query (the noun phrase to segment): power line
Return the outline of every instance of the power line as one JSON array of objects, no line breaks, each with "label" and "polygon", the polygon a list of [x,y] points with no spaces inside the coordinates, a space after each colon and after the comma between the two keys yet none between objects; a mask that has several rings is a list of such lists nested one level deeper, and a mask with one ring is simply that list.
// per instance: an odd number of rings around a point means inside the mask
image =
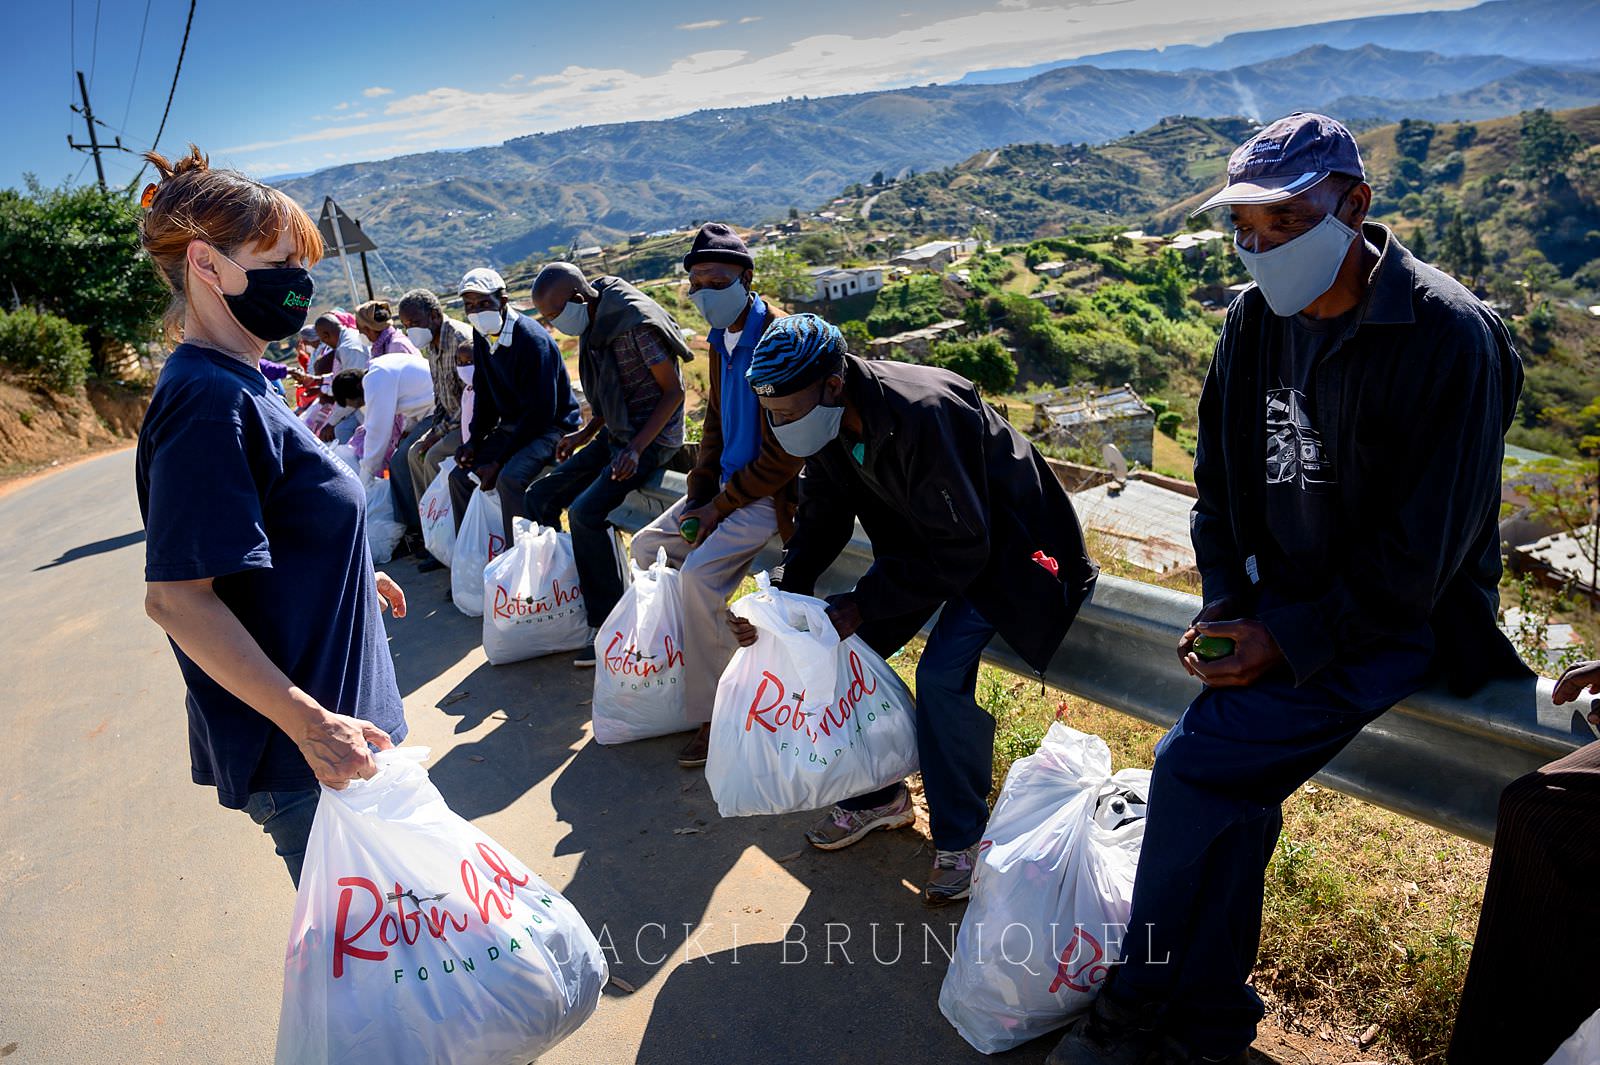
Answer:
[{"label": "power line", "polygon": [[136,53],[136,58],[130,83],[124,115],[120,124],[125,127],[127,123],[141,62],[151,4],[151,0],[147,0],[141,27],[141,32]]},{"label": "power line", "polygon": [[91,67],[89,83],[92,88],[97,63],[98,45],[98,28],[100,19],[101,7],[101,0],[96,0],[95,18],[92,41]]},{"label": "power line", "polygon": [[[159,144],[172,104],[179,78],[196,7],[197,0],[191,0],[173,78],[164,110],[155,138],[152,140],[150,150],[155,151]],[[130,192],[142,177],[146,166],[142,165],[129,186]]]}]

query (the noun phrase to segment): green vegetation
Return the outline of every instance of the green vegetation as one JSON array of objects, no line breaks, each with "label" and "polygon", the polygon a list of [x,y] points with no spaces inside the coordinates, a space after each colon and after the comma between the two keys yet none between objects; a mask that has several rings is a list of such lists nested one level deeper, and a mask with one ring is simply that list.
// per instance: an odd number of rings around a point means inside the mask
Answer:
[{"label": "green vegetation", "polygon": [[921,328],[937,323],[945,317],[943,306],[947,299],[942,280],[933,274],[918,274],[900,281],[887,283],[876,295],[876,300],[865,321],[866,326],[873,336],[881,337]]},{"label": "green vegetation", "polygon": [[62,392],[71,391],[84,383],[92,361],[82,328],[57,316],[23,307],[9,313],[0,310],[0,362],[26,374],[52,390]]},{"label": "green vegetation", "polygon": [[988,336],[975,340],[947,341],[934,344],[927,361],[929,365],[943,367],[972,381],[981,391],[992,394],[1004,393],[1015,385],[1017,374],[1017,366],[1013,358],[996,337]]},{"label": "green vegetation", "polygon": [[[139,249],[137,209],[129,200],[91,185],[46,189],[30,178],[25,190],[0,190],[0,289],[10,301],[64,318],[80,327],[96,369],[104,368],[109,346],[141,343],[152,339],[166,299],[164,286]],[[71,363],[71,357],[62,354],[61,361]]]}]

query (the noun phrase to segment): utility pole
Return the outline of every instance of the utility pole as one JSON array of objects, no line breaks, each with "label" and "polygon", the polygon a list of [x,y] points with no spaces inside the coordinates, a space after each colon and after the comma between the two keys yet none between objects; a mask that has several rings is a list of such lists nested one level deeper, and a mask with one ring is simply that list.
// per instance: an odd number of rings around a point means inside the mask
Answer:
[{"label": "utility pole", "polygon": [[[76,74],[83,106],[72,108],[84,116],[88,132],[89,143],[86,145],[73,142],[69,135],[68,141],[69,146],[77,150],[87,150],[92,153],[101,190],[106,192],[107,186],[101,155],[102,148],[98,141],[94,119],[87,92],[84,76],[80,70]],[[123,151],[119,136],[115,138],[115,148]]]}]

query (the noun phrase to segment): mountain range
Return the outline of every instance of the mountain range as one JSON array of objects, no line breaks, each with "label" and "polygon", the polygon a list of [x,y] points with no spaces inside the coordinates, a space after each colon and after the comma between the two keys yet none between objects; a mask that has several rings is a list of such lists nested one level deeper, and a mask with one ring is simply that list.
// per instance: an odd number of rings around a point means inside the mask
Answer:
[{"label": "mountain range", "polygon": [[1491,46],[1496,53],[1539,63],[1592,63],[1600,47],[1600,0],[1492,0],[1466,9],[1365,17],[1232,34],[1209,46],[1177,45],[1164,48],[1103,52],[1031,66],[988,69],[967,74],[960,83],[989,84],[1019,81],[1065,65],[1176,71],[1197,68],[1222,70],[1276,58],[1319,44],[1345,49],[1371,44],[1398,50],[1429,51],[1450,55],[1477,53]]},{"label": "mountain range", "polygon": [[[1297,109],[1320,109],[1366,125],[1410,116],[1468,119],[1495,117],[1534,107],[1564,108],[1600,101],[1600,70],[1544,65],[1506,56],[1393,50],[1368,43],[1350,49],[1318,44],[1281,56],[1233,68],[1165,70],[1068,65],[1013,83],[939,85],[702,111],[662,121],[607,124],[532,135],[469,151],[438,151],[337,167],[282,182],[280,186],[315,211],[329,194],[377,241],[387,264],[402,282],[449,286],[471,265],[512,263],[555,246],[608,243],[636,233],[715,217],[749,225],[825,199],[881,170],[891,175],[946,166],[984,149],[1018,143],[1097,144],[1144,129],[1171,115],[1236,115],[1265,119]],[[1490,3],[1467,11],[1435,14],[1460,18],[1500,4]],[[334,267],[325,265],[318,277],[332,281]],[[1548,0],[1535,0],[1526,6],[1546,11]],[[1589,11],[1598,0],[1570,6]]]}]

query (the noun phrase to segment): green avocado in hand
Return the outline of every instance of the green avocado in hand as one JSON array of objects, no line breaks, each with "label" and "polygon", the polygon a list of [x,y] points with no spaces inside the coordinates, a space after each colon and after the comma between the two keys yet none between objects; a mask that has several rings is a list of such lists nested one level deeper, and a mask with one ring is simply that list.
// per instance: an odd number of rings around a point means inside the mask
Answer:
[{"label": "green avocado in hand", "polygon": [[1236,643],[1232,638],[1201,635],[1196,638],[1193,644],[1193,650],[1198,657],[1206,661],[1213,661],[1224,658],[1232,654],[1236,648]]},{"label": "green avocado in hand", "polygon": [[680,525],[680,534],[686,541],[692,544],[696,541],[700,529],[701,523],[700,518],[692,517],[683,521]]}]

